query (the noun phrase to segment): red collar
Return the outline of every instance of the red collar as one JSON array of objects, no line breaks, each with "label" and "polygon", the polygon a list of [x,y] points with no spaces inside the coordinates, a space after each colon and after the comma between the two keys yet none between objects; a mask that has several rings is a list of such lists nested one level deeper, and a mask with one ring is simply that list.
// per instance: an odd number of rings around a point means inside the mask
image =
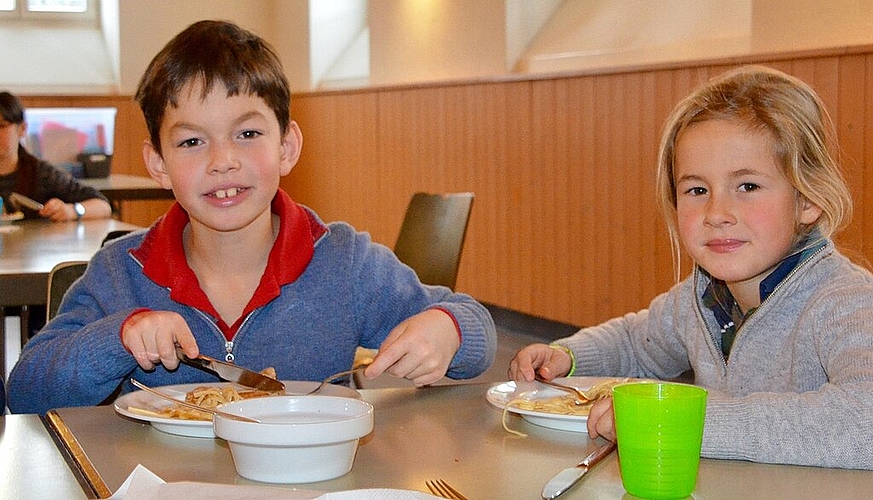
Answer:
[{"label": "red collar", "polygon": [[264,305],[280,295],[280,287],[294,281],[303,273],[311,260],[314,252],[314,242],[326,232],[327,228],[316,219],[312,213],[293,201],[286,192],[279,190],[272,203],[271,210],[280,216],[280,229],[269,256],[266,269],[256,290],[240,317],[230,327],[221,319],[206,295],[200,287],[198,279],[187,263],[182,242],[183,231],[189,222],[188,214],[178,203],[174,203],[166,214],[156,221],[145,237],[140,247],[131,252],[142,263],[144,274],[158,285],[169,288],[171,300],[205,311],[214,318],[228,340],[232,338],[244,318],[256,308]]}]

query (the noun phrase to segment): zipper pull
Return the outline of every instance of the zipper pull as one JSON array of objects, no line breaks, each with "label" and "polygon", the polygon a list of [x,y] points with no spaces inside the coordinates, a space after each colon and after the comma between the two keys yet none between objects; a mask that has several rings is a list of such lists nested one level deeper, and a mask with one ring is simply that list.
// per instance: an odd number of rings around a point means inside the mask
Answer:
[{"label": "zipper pull", "polygon": [[233,341],[226,341],[225,345],[226,353],[225,357],[225,361],[229,362],[233,362],[235,358],[235,357],[232,351],[233,349]]}]

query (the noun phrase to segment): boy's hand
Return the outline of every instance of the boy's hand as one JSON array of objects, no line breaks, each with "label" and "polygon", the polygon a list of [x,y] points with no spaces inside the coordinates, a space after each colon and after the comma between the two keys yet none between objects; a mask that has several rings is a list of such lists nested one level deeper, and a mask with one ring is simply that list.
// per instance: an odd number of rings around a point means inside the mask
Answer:
[{"label": "boy's hand", "polygon": [[596,402],[592,407],[589,414],[587,422],[587,428],[590,439],[594,439],[600,436],[610,441],[616,442],[614,413],[613,408],[613,401],[611,397],[607,397]]},{"label": "boy's hand", "polygon": [[121,340],[126,349],[133,355],[140,367],[146,370],[153,370],[158,363],[162,364],[169,370],[177,369],[179,362],[175,348],[177,343],[189,357],[196,357],[199,353],[199,349],[191,331],[182,316],[174,312],[162,311],[142,311],[131,316],[125,321],[121,334]]},{"label": "boy's hand", "polygon": [[539,343],[529,345],[518,351],[511,361],[508,372],[509,379],[530,382],[534,380],[537,373],[543,378],[547,380],[562,376],[569,372],[572,365],[572,360],[569,355],[564,349],[560,349],[544,344]]},{"label": "boy's hand", "polygon": [[375,378],[384,372],[394,376],[409,379],[418,386],[434,383],[444,376],[452,359],[460,346],[460,339],[453,320],[446,312],[436,309],[430,309],[409,318],[401,323],[391,331],[381,346],[373,362],[364,372],[365,377],[369,379]]}]

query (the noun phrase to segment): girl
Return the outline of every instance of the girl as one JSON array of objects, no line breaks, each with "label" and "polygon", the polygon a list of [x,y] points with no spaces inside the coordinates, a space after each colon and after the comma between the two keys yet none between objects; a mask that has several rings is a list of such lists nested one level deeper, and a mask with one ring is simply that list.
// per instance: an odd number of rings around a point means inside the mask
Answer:
[{"label": "girl", "polygon": [[[516,380],[532,381],[536,372],[546,379],[567,375],[599,375],[670,379],[692,369],[695,383],[709,389],[702,455],[706,457],[862,469],[873,469],[873,428],[868,424],[873,411],[873,274],[852,263],[835,248],[831,237],[847,224],[852,209],[848,188],[827,143],[831,125],[822,102],[806,83],[764,67],[744,67],[714,79],[683,100],[669,117],[661,145],[658,176],[659,202],[667,220],[678,271],[679,244],[695,262],[692,275],[652,301],[648,309],[620,317],[547,345],[538,343],[521,349],[510,363],[509,376]],[[615,439],[611,398],[594,406],[588,421],[589,436]]]}]

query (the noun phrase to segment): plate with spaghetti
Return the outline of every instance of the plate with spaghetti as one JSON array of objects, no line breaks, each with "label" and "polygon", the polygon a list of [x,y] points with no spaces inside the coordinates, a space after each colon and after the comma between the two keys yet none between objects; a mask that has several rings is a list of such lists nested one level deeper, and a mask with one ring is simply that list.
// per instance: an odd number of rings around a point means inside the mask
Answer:
[{"label": "plate with spaghetti", "polygon": [[[155,429],[170,434],[191,437],[214,438],[213,425],[211,415],[194,415],[192,411],[179,410],[173,403],[143,391],[133,391],[117,398],[114,403],[114,409],[119,414],[132,419],[150,423]],[[226,398],[230,400],[247,397],[252,397],[250,389],[226,382],[198,383],[163,386],[154,388],[181,401],[186,400],[186,396],[193,395],[198,392],[211,393],[204,397]],[[360,399],[360,394],[354,389],[341,385],[329,384],[319,392],[323,395],[345,397]],[[283,381],[287,393],[291,395],[309,392],[317,387],[320,382],[300,381]],[[255,395],[255,397],[269,397],[269,393]]]},{"label": "plate with spaghetti", "polygon": [[[504,411],[504,426],[508,432],[522,434],[508,428],[506,421],[506,413],[514,413],[532,424],[553,429],[580,433],[587,432],[588,413],[592,404],[574,405],[574,397],[571,393],[537,383],[508,381],[492,385],[486,393],[486,400],[494,406]],[[636,379],[608,377],[568,377],[553,379],[557,383],[578,388],[584,391],[593,392],[592,396],[596,398],[600,395],[607,396],[613,386]]]}]

